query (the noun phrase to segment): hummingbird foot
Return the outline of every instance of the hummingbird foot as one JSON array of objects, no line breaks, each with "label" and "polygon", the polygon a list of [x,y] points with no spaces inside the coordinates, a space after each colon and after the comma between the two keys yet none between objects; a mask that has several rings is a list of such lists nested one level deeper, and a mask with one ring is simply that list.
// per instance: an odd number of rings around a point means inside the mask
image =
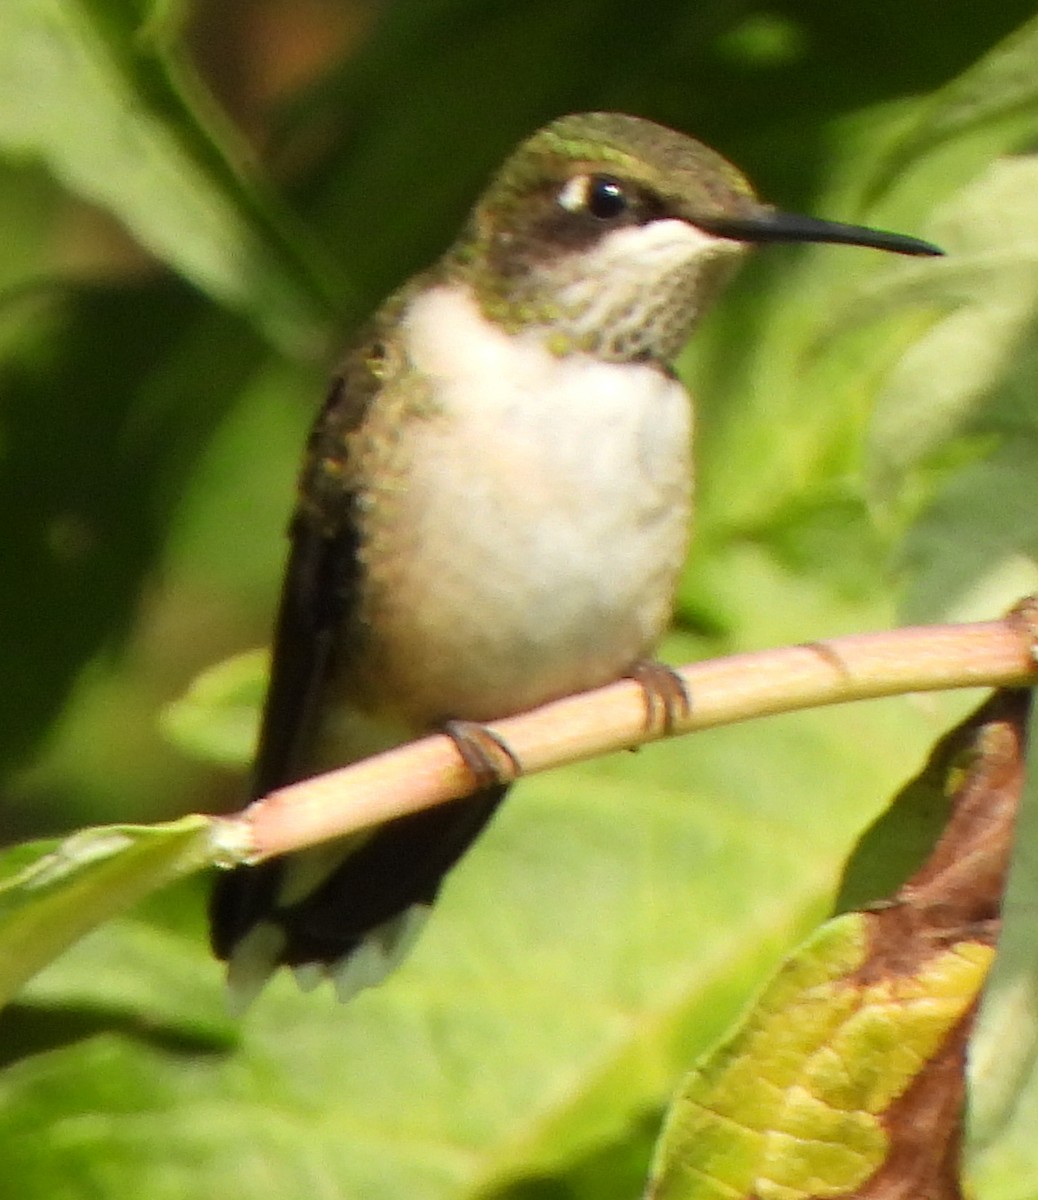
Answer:
[{"label": "hummingbird foot", "polygon": [[668,665],[655,660],[646,659],[637,661],[628,673],[628,677],[639,683],[643,689],[646,707],[645,731],[661,736],[667,736],[673,732],[678,721],[690,717],[692,709],[692,700],[683,678]]},{"label": "hummingbird foot", "polygon": [[441,731],[453,741],[464,764],[471,774],[480,792],[490,788],[508,786],[522,775],[523,769],[518,757],[501,737],[486,727],[475,722],[460,720],[447,720],[441,727]]}]

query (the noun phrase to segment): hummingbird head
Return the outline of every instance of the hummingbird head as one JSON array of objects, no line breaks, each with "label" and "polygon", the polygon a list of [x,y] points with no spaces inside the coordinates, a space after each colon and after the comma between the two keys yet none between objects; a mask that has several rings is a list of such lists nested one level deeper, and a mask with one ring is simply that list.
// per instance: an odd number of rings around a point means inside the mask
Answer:
[{"label": "hummingbird head", "polygon": [[845,242],[909,254],[940,254],[937,248],[913,238],[777,212],[757,199],[747,179],[721,156],[693,139],[643,119],[621,114],[592,113],[561,117],[532,136],[508,160],[477,205],[451,261],[473,288],[488,316],[511,330],[541,329],[557,352],[584,351],[612,361],[670,360],[681,350],[700,315],[753,243],[773,241]]}]

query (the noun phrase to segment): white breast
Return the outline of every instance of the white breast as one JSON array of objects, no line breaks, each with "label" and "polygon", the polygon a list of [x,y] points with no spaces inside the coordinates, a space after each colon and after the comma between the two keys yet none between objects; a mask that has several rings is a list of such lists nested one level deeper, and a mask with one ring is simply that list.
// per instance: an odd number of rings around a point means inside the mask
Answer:
[{"label": "white breast", "polygon": [[408,708],[424,719],[490,719],[615,678],[649,652],[668,620],[675,584],[685,553],[690,503],[690,405],[683,388],[657,367],[550,354],[536,334],[509,336],[485,320],[466,290],[442,288],[419,295],[406,316],[412,365],[434,383],[435,404],[428,418],[416,423],[408,473],[393,504],[410,549],[398,557],[379,603],[378,637],[381,677],[398,680]]}]

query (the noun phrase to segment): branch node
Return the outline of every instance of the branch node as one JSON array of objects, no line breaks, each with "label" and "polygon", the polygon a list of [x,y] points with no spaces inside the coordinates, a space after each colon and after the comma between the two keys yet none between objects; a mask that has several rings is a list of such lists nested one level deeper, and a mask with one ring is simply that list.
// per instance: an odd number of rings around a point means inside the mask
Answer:
[{"label": "branch node", "polygon": [[1027,639],[1028,647],[1027,652],[1033,663],[1038,664],[1038,595],[1030,594],[1019,601],[1007,612],[1006,623]]}]

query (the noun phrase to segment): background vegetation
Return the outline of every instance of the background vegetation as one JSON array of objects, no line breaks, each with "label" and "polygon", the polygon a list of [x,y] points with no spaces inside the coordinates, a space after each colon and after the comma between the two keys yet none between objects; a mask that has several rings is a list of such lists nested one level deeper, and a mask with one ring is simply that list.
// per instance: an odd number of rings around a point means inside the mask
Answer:
[{"label": "background vegetation", "polygon": [[[851,248],[768,249],[746,270],[682,363],[699,401],[697,538],[668,655],[679,660],[915,620],[993,615],[1035,582],[1035,310],[1038,293],[1038,26],[1031,3],[789,1],[779,5],[610,0],[244,0],[189,8],[140,0],[7,0],[0,12],[0,634],[3,835],[11,841],[105,820],[149,820],[239,804],[238,777],[188,760],[162,736],[159,714],[204,666],[267,639],[298,452],[338,341],[381,295],[445,246],[486,176],[520,137],[563,110],[631,110],[694,133],[739,163],[779,206],[927,235],[950,251],[945,262],[898,262]],[[637,1194],[665,1102],[689,1061],[724,1031],[782,954],[825,914],[849,847],[963,704],[908,698],[713,732],[526,782],[451,880],[435,919],[406,967],[345,1010],[280,979],[240,1027],[224,1015],[220,973],[205,951],[202,880],[178,885],[90,937],[34,980],[0,1025],[0,1144],[10,1193],[25,1197],[383,1197],[607,1200]],[[970,1167],[981,1198],[1029,1197],[1038,1187],[1033,1141],[1033,898],[1022,853],[1004,976],[991,1004]]]}]

